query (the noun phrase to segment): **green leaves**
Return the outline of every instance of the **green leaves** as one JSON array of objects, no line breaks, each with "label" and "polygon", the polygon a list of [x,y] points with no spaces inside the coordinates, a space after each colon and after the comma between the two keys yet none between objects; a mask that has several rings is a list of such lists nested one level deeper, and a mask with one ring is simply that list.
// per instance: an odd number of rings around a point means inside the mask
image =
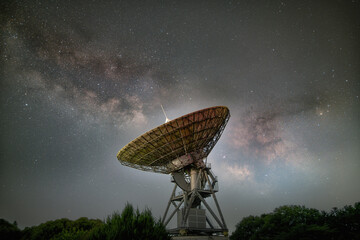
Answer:
[{"label": "green leaves", "polygon": [[276,208],[273,212],[259,216],[251,216],[243,218],[236,226],[236,230],[230,238],[231,240],[240,239],[262,240],[265,239],[322,239],[360,239],[360,203],[355,203],[354,207],[352,206],[346,206],[342,209],[335,208],[328,213],[313,209],[295,205],[287,206],[283,206]]},{"label": "green leaves", "polygon": [[22,231],[22,235],[21,239],[32,240],[40,240],[44,239],[61,240],[84,239],[87,233],[94,228],[103,224],[101,220],[88,219],[84,217],[74,221],[65,218],[47,222],[30,228],[26,228]]},{"label": "green leaves", "polygon": [[151,212],[148,208],[141,212],[137,208],[136,212],[131,204],[127,204],[121,214],[115,212],[104,221],[98,220],[88,219],[84,217],[74,221],[67,219],[60,219],[44,223],[34,227],[26,228],[22,231],[19,230],[15,224],[11,224],[0,218],[0,239],[23,240],[76,240],[115,240],[122,239],[126,240],[137,239],[153,239],[166,240],[170,239],[163,224],[161,224],[160,220],[156,221],[153,217]]},{"label": "green leaves", "polygon": [[171,239],[168,235],[164,226],[159,221],[155,221],[149,209],[145,209],[142,213],[137,209],[135,212],[131,204],[127,204],[121,214],[115,213],[107,218],[106,222],[100,227],[92,231],[87,239],[96,240],[105,239],[109,240],[122,239],[165,239]]}]

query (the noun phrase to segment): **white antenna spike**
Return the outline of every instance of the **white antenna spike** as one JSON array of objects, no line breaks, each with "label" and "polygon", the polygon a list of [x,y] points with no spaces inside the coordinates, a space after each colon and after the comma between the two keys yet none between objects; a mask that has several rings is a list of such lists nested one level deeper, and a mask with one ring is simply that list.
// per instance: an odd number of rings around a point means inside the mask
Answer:
[{"label": "white antenna spike", "polygon": [[163,107],[161,103],[161,107],[166,119],[165,123],[166,123],[170,121],[170,119],[168,119]]}]

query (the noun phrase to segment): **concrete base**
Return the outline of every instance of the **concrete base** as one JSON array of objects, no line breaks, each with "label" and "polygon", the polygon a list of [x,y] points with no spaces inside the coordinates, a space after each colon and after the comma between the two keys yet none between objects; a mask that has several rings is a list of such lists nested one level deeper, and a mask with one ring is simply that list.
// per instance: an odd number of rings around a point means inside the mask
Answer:
[{"label": "concrete base", "polygon": [[228,237],[220,236],[175,236],[171,238],[174,240],[229,240],[229,238]]}]

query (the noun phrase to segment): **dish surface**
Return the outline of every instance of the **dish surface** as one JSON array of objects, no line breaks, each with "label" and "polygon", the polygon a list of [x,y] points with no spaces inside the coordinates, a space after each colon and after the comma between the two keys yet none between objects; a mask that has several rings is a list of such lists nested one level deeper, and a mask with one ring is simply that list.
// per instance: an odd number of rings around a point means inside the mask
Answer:
[{"label": "dish surface", "polygon": [[229,109],[224,106],[217,106],[196,111],[170,121],[151,130],[133,140],[121,149],[117,155],[117,157],[121,164],[134,168],[146,171],[150,171],[168,174],[169,173],[180,169],[191,164],[201,164],[203,159],[206,158],[220,137],[230,117]]}]

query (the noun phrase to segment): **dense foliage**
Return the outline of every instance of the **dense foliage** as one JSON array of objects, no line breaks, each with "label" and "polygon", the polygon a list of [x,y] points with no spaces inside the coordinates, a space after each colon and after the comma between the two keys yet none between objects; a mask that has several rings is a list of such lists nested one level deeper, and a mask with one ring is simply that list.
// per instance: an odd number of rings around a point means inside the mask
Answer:
[{"label": "dense foliage", "polygon": [[347,239],[360,239],[360,202],[354,204],[354,206],[346,206],[341,209],[334,208],[329,212],[319,211],[315,209],[310,209],[303,206],[283,206],[275,209],[273,212],[259,216],[249,216],[242,219],[236,226],[235,232],[230,237],[231,240],[238,240],[242,239],[246,240],[289,239],[334,239],[338,240]]},{"label": "dense foliage", "polygon": [[17,226],[16,222],[15,222],[12,224],[3,219],[0,219],[0,239],[5,240],[19,239],[21,236],[21,232],[20,230]]},{"label": "dense foliage", "polygon": [[85,239],[85,237],[89,231],[97,227],[99,227],[104,224],[101,220],[97,220],[89,219],[83,217],[78,219],[79,220],[72,221],[68,219],[60,219],[52,221],[47,222],[34,227],[26,228],[22,231],[22,235],[21,240],[42,240],[51,239],[55,240],[66,239]]},{"label": "dense foliage", "polygon": [[[242,219],[236,226],[236,230],[230,237],[231,240],[263,240],[276,239],[280,240],[291,239],[300,239],[304,240],[317,239],[341,240],[360,239],[360,201],[352,206],[346,206],[340,209],[334,208],[329,212],[320,211],[302,206],[282,206],[269,213],[258,216],[249,216]],[[28,227],[21,231],[17,226],[16,221],[12,224],[0,218],[0,240],[40,240],[44,239],[57,240],[84,240],[143,239],[170,239],[163,225],[152,217],[151,211],[147,209],[141,212],[135,209],[129,204],[127,204],[121,214],[116,212],[110,216],[104,221],[84,218],[80,218],[74,221],[66,219],[60,219],[48,222],[32,227]]]},{"label": "dense foliage", "polygon": [[90,234],[89,239],[99,240],[106,239],[110,240],[111,239],[150,239],[155,239],[162,240],[171,239],[168,235],[164,226],[160,221],[156,222],[153,217],[151,213],[148,209],[140,213],[139,210],[134,211],[133,207],[128,204],[125,208],[121,214],[115,213],[107,218],[106,223],[100,227],[93,230]]},{"label": "dense foliage", "polygon": [[84,218],[80,218],[74,221],[67,219],[60,219],[48,222],[32,227],[27,227],[22,231],[17,227],[16,223],[12,224],[0,218],[0,239],[3,240],[44,240],[93,240],[104,239],[108,240],[123,239],[170,239],[164,227],[159,221],[155,221],[149,209],[142,212],[138,210],[134,211],[133,207],[128,203],[121,214],[115,213],[104,221]]}]

